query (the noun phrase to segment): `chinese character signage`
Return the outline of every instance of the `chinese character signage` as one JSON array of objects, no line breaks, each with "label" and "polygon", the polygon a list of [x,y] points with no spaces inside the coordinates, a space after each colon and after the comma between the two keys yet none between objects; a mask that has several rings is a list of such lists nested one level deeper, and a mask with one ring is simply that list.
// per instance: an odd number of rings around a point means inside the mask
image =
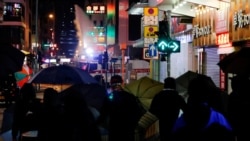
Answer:
[{"label": "chinese character signage", "polygon": [[199,9],[199,11],[197,11],[194,19],[193,20],[193,27],[192,31],[193,39],[193,46],[204,46],[215,45],[216,43],[215,25],[215,15],[216,9],[210,9],[207,7],[206,7],[202,9]]},{"label": "chinese character signage", "polygon": [[230,34],[230,39],[234,42],[240,41],[247,40],[250,38],[250,15],[249,6],[250,0],[244,0],[246,1],[239,0],[235,0],[230,3],[230,24],[231,22],[230,27],[232,32]]},{"label": "chinese character signage", "polygon": [[250,14],[244,14],[246,13],[242,10],[238,10],[240,11],[236,11],[233,16],[233,25],[235,30],[237,30],[237,28],[242,28],[248,26],[250,23]]},{"label": "chinese character signage", "polygon": [[90,7],[90,5],[86,7],[86,13],[89,14],[105,14],[106,12],[106,6],[102,5],[91,5]]},{"label": "chinese character signage", "polygon": [[154,7],[145,7],[144,10],[143,22],[144,34],[143,33],[144,37],[144,47],[149,47],[150,44],[154,44],[158,39],[158,35],[157,37],[156,32],[160,31],[159,30],[158,27],[159,21],[158,17],[159,13],[158,12],[158,8]]},{"label": "chinese character signage", "polygon": [[225,2],[221,2],[220,7],[216,12],[216,17],[215,21],[216,19],[215,30],[216,34],[219,34],[224,33],[229,31],[229,10],[230,4]]}]

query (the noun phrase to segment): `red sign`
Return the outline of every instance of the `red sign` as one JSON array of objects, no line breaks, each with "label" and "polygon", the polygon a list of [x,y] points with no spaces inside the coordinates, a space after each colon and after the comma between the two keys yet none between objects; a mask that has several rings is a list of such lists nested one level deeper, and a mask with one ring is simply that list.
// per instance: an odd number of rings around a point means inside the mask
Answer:
[{"label": "red sign", "polygon": [[217,46],[218,45],[228,44],[229,42],[229,33],[223,33],[225,34],[220,34],[215,37],[217,37],[216,42]]}]

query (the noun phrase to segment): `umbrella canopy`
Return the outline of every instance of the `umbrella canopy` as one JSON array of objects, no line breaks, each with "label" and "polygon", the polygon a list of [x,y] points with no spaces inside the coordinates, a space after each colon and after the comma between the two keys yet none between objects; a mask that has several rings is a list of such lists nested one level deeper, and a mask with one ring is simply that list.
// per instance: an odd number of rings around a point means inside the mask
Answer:
[{"label": "umbrella canopy", "polygon": [[180,89],[180,91],[178,92],[182,93],[186,93],[188,88],[189,82],[193,79],[199,76],[201,76],[209,80],[210,83],[211,81],[211,85],[216,87],[216,86],[212,79],[210,78],[212,77],[206,76],[207,75],[197,73],[189,70],[190,71],[188,71],[176,78],[177,87],[177,91],[179,87]]},{"label": "umbrella canopy", "polygon": [[32,73],[32,69],[28,66],[27,65],[23,65],[22,70],[14,73],[17,83],[18,86],[21,87],[27,82],[29,81],[27,80],[29,80]]},{"label": "umbrella canopy", "polygon": [[154,96],[162,90],[164,86],[163,83],[159,82],[148,77],[143,77],[139,79],[124,86],[124,90],[133,94],[138,98],[144,108],[147,110],[149,109],[151,102]]},{"label": "umbrella canopy", "polygon": [[75,84],[64,90],[60,93],[62,97],[62,99],[71,99],[71,97],[78,98],[84,100],[87,104],[88,106],[93,107],[99,111],[100,111],[103,105],[106,98],[106,91],[105,87],[102,86],[98,84]]},{"label": "umbrella canopy", "polygon": [[65,65],[62,65],[58,66],[54,66],[43,69],[36,73],[28,82],[28,83],[32,83],[49,84],[73,84],[82,83],[87,84],[94,83],[98,83],[89,73],[79,68]]},{"label": "umbrella canopy", "polygon": [[199,75],[202,75],[200,74],[195,72],[188,70],[190,71],[188,71],[184,73],[178,77],[176,79],[176,83],[181,86],[181,87],[186,88],[188,87],[189,81],[195,78]]},{"label": "umbrella canopy", "polygon": [[231,53],[226,56],[221,60],[219,61],[217,65],[219,66],[224,73],[244,74],[250,74],[250,48],[248,47],[244,47],[239,50],[240,51],[236,51],[232,53]]},{"label": "umbrella canopy", "polygon": [[4,43],[0,43],[0,74],[0,78],[8,76],[8,74],[14,73],[21,70],[22,69],[23,61],[24,63],[25,54],[21,52],[21,51],[16,48],[15,48],[10,44]]}]

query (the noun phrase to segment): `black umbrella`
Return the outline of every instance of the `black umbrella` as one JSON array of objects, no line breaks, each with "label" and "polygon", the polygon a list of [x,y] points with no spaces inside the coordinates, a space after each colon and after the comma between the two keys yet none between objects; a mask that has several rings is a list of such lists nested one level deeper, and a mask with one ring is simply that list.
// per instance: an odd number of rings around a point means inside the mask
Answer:
[{"label": "black umbrella", "polygon": [[239,50],[240,51],[236,51],[232,53],[231,53],[226,56],[221,60],[219,61],[217,65],[219,66],[224,73],[244,74],[249,74],[250,72],[250,48],[248,47],[244,47]]},{"label": "black umbrella", "polygon": [[177,88],[180,87],[181,87],[182,91],[186,91],[181,93],[185,93],[187,91],[188,87],[190,81],[195,78],[200,76],[201,77],[202,77],[208,80],[211,84],[211,86],[217,87],[216,86],[216,85],[211,78],[212,77],[210,77],[206,75],[197,73],[189,70],[190,71],[188,71],[176,78]]},{"label": "black umbrella", "polygon": [[[74,99],[83,100],[87,103],[88,106],[95,108],[99,111],[100,111],[105,101],[106,97],[106,91],[105,87],[104,87],[99,84],[75,84],[62,91],[60,94],[62,97],[63,101],[66,100]],[[73,100],[72,102],[74,102]]]},{"label": "black umbrella", "polygon": [[23,62],[24,62],[25,54],[21,52],[21,51],[16,48],[14,48],[11,44],[5,43],[0,43],[0,78],[8,76],[8,74],[9,74],[22,70]]},{"label": "black umbrella", "polygon": [[66,65],[61,65],[59,66],[54,66],[43,69],[36,73],[28,82],[28,83],[53,84],[74,84],[83,83],[85,84],[98,83],[95,79],[94,77],[93,77],[87,72],[79,68]]}]

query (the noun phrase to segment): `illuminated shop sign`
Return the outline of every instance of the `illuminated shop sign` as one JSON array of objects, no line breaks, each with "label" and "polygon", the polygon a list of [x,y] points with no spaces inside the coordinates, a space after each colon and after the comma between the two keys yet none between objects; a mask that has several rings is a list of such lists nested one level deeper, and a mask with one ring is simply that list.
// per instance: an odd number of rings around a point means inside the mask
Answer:
[{"label": "illuminated shop sign", "polygon": [[195,38],[199,38],[199,37],[208,35],[212,33],[211,28],[211,26],[209,25],[201,27],[198,26],[200,25],[194,25],[193,29],[192,33],[193,31],[193,37]]},{"label": "illuminated shop sign", "polygon": [[244,12],[246,11],[242,10],[238,10],[240,11],[234,13],[233,18],[233,24],[235,28],[235,29],[240,28],[242,28],[249,25],[250,23],[250,14],[245,14]]},{"label": "illuminated shop sign", "polygon": [[229,42],[229,33],[223,33],[225,34],[221,34],[217,35],[217,44],[219,45],[228,44]]},{"label": "illuminated shop sign", "polygon": [[106,12],[106,7],[103,5],[94,5],[92,6],[87,6],[86,9],[86,13],[89,14],[105,14]]},{"label": "illuminated shop sign", "polygon": [[90,27],[88,28],[87,28],[86,32],[86,36],[88,40],[89,43],[91,43],[104,44],[106,39],[106,35],[105,32],[106,32],[104,27]]}]

